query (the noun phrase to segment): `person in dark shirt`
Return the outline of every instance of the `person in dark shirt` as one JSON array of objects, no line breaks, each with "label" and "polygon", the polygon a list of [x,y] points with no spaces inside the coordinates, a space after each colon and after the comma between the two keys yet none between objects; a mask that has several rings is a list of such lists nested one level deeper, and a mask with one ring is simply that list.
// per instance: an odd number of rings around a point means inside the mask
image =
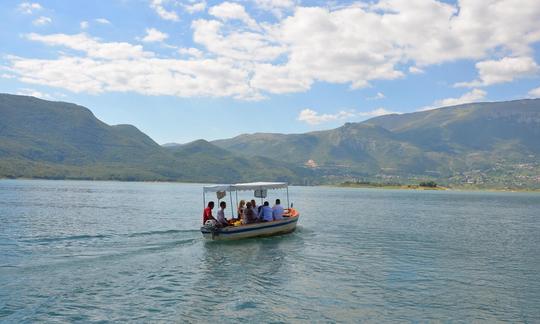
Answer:
[{"label": "person in dark shirt", "polygon": [[259,211],[258,210],[258,206],[257,208],[255,199],[252,199],[251,202],[251,208],[254,212],[256,217],[258,218]]},{"label": "person in dark shirt", "polygon": [[249,224],[254,223],[257,221],[257,217],[255,213],[251,207],[251,202],[247,202],[245,211],[244,212],[242,222],[244,224]]}]

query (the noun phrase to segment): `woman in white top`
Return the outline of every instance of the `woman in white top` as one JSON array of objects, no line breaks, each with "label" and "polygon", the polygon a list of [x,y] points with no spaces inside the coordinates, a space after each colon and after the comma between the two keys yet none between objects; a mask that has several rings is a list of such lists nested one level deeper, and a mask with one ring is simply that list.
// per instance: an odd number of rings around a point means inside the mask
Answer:
[{"label": "woman in white top", "polygon": [[237,218],[238,220],[242,220],[243,219],[243,215],[245,211],[245,200],[240,200],[239,205],[237,211]]}]

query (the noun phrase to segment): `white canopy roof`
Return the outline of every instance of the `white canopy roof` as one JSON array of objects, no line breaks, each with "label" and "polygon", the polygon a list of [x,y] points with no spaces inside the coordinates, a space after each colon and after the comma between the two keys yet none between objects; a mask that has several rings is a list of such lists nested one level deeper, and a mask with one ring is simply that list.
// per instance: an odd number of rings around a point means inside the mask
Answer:
[{"label": "white canopy roof", "polygon": [[204,188],[204,192],[232,191],[260,190],[261,189],[274,189],[287,188],[288,184],[284,182],[253,182],[251,183],[224,184],[219,185],[205,186]]},{"label": "white canopy roof", "polygon": [[224,184],[220,185],[216,185],[208,186],[203,187],[205,193],[208,192],[228,191],[231,191],[231,188],[230,190],[231,185],[229,184]]}]

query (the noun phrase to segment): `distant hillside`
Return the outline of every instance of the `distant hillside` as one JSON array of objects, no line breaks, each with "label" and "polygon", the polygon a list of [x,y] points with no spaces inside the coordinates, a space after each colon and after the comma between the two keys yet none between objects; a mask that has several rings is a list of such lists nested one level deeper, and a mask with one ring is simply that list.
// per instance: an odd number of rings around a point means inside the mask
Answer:
[{"label": "distant hillside", "polygon": [[492,103],[477,103],[398,115],[381,116],[361,123],[348,123],[336,129],[300,134],[279,134],[257,133],[211,142],[200,140],[185,144],[171,144],[160,146],[134,126],[128,125],[110,126],[97,119],[87,108],[64,102],[53,102],[25,96],[0,94],[0,177],[18,177],[68,179],[100,179],[168,181],[228,182],[266,180],[283,181],[299,184],[317,184],[353,181],[388,183],[415,183],[426,180],[434,180],[441,184],[504,188],[540,188],[540,99]]},{"label": "distant hillside", "polygon": [[248,181],[266,181],[270,179],[274,181],[289,181],[302,182],[304,178],[308,178],[312,176],[313,172],[305,167],[295,167],[287,163],[277,161],[267,158],[255,156],[249,157],[241,156],[220,148],[204,140],[198,140],[187,144],[167,147],[167,149],[176,157],[190,162],[189,169],[197,175],[202,175],[216,182],[233,182],[242,179]]},{"label": "distant hillside", "polygon": [[341,127],[332,130],[290,135],[258,133],[238,136],[231,139],[214,141],[213,143],[225,149],[248,156],[253,154],[285,159],[300,165],[308,163],[330,182],[342,179],[356,179],[395,182],[404,182],[417,179],[436,179],[444,183],[504,187],[540,187],[540,99],[504,102],[470,104],[405,114],[396,114],[378,117],[361,123],[348,123]]},{"label": "distant hillside", "polygon": [[198,141],[180,146],[162,147],[132,125],[122,125],[110,126],[97,119],[87,108],[68,103],[47,101],[31,97],[5,94],[0,94],[0,177],[30,177],[64,179],[108,179],[131,180],[186,181],[230,182],[269,179],[300,183],[312,172],[306,168],[292,167],[284,163],[257,157],[250,158],[238,157],[205,141]]},{"label": "distant hillside", "polygon": [[536,154],[540,153],[540,99],[532,99],[506,102],[484,103],[476,103],[407,114],[399,115],[390,115],[374,118],[364,123],[382,127],[396,134],[401,138],[415,143],[424,149],[429,150],[447,152],[457,152],[465,150],[474,151],[487,151],[496,150],[505,144],[520,145],[520,151]]}]

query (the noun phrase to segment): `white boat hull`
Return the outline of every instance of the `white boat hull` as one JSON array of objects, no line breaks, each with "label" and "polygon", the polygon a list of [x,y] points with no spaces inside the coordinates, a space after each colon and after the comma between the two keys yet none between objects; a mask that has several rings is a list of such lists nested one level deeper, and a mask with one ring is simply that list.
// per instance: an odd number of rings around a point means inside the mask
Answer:
[{"label": "white boat hull", "polygon": [[214,231],[206,227],[201,227],[201,232],[206,239],[215,240],[235,240],[256,237],[261,237],[278,235],[290,233],[295,230],[299,215],[294,217],[287,217],[282,220],[277,221],[257,223],[235,227],[231,226],[214,230]]}]

